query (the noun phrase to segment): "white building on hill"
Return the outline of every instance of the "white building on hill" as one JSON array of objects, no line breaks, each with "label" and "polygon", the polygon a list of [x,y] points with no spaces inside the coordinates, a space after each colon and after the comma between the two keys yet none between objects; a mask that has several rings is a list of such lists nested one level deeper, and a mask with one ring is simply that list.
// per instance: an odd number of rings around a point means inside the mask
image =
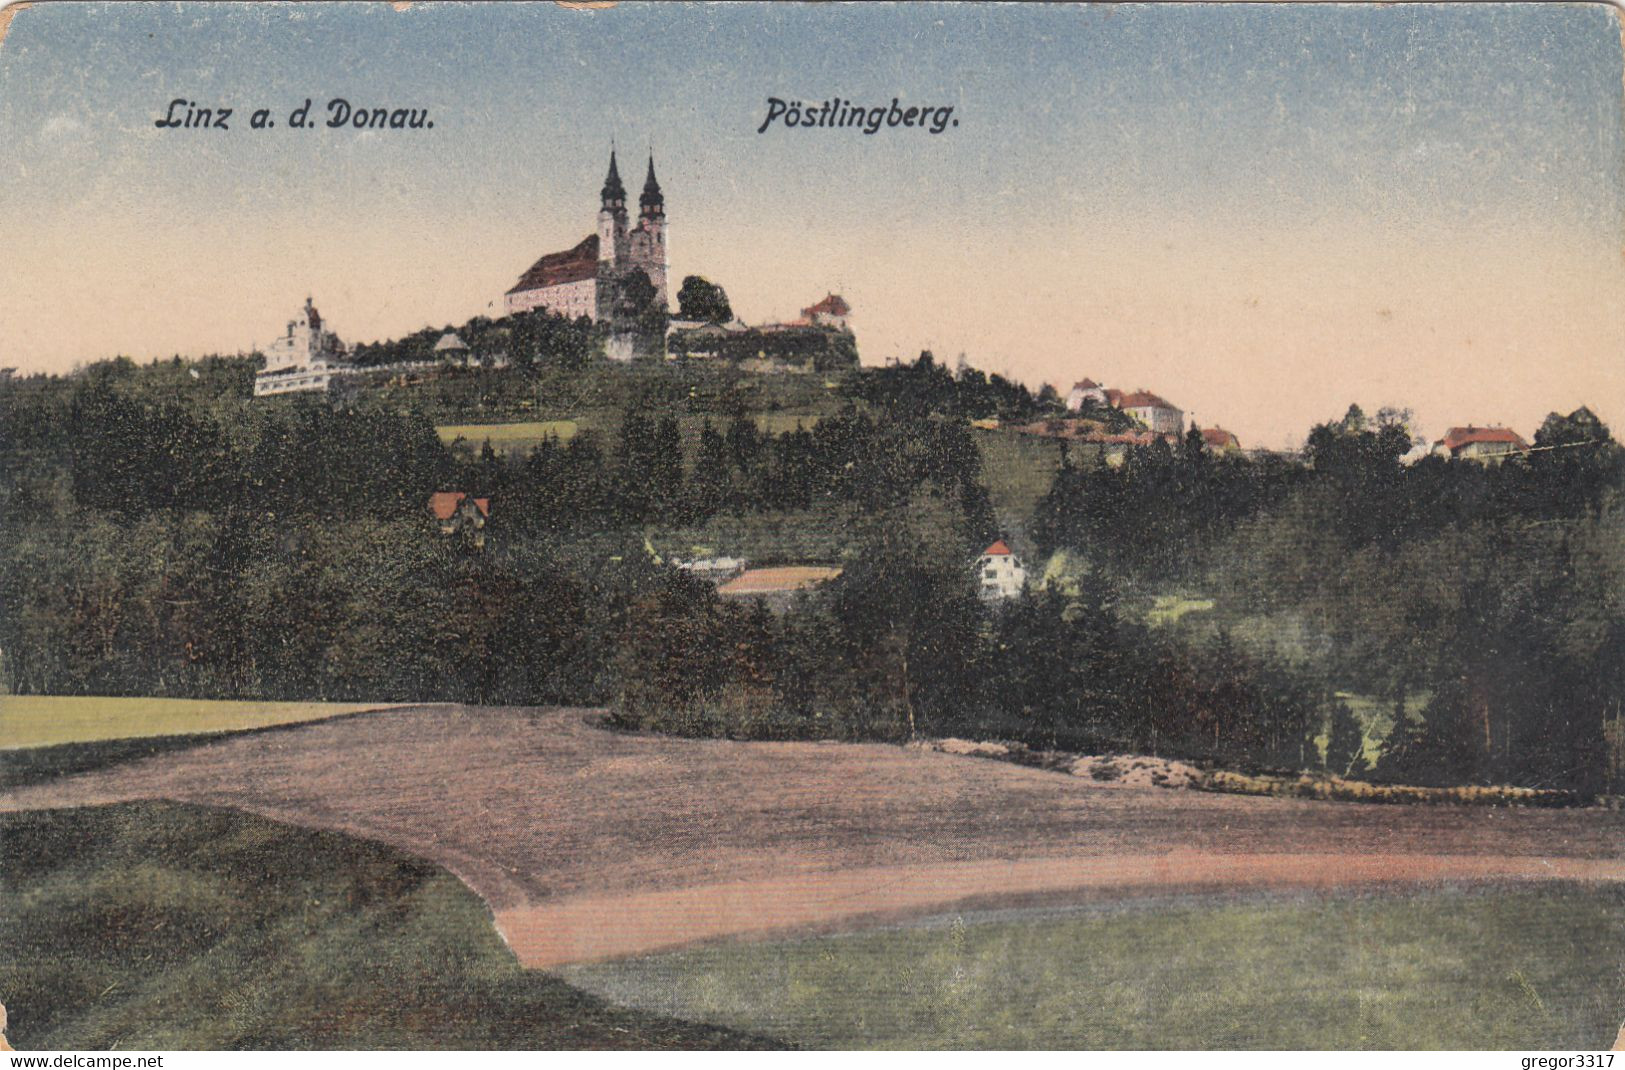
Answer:
[{"label": "white building on hill", "polygon": [[286,332],[264,349],[265,367],[256,374],[253,392],[255,397],[296,392],[325,391],[333,381],[354,370],[345,360],[345,346],[335,334],[324,328],[322,318],[308,296],[301,315],[287,324]]}]

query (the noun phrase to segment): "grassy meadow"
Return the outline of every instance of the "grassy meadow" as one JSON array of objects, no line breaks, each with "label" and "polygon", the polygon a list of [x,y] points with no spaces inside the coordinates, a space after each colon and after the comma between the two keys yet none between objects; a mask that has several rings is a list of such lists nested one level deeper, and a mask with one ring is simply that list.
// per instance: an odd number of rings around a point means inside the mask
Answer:
[{"label": "grassy meadow", "polygon": [[1055,472],[1060,468],[1060,446],[1056,441],[1000,429],[991,431],[977,430],[973,435],[981,453],[983,479],[1001,526],[1026,525],[1039,501],[1049,492]]},{"label": "grassy meadow", "polygon": [[563,443],[574,437],[580,428],[575,420],[551,420],[507,423],[442,425],[435,428],[441,441],[450,445],[461,439],[477,450],[488,441],[494,450],[501,453],[526,453],[547,438],[552,437]]},{"label": "grassy meadow", "polygon": [[778,943],[735,943],[628,961],[565,968],[564,979],[614,1001],[654,1012],[755,1032],[799,1045],[830,1048],[1381,1049],[1599,1049],[1612,1043],[1625,999],[1625,893],[1615,887],[1553,886],[1455,889],[1345,897],[1156,902],[935,923]]},{"label": "grassy meadow", "polygon": [[357,703],[245,701],[125,697],[0,695],[0,749],[26,748],[130,738],[232,732],[317,720],[333,716],[377,708],[379,704]]},{"label": "grassy meadow", "polygon": [[753,1037],[611,1006],[549,975],[520,968],[496,934],[484,904],[449,873],[373,842],[287,826],[231,811],[159,802],[0,815],[7,864],[0,871],[0,992],[9,1013],[9,1038],[17,1049],[392,1049],[759,1047]]},{"label": "grassy meadow", "polygon": [[[609,412],[585,413],[576,419],[477,424],[452,424],[437,426],[436,431],[441,441],[450,446],[460,441],[470,450],[478,452],[488,441],[496,453],[524,455],[551,436],[562,445],[584,430],[595,431],[606,444],[619,432],[621,414]],[[753,420],[761,432],[775,435],[816,426],[821,416],[816,412],[774,413],[755,414]],[[729,422],[726,418],[685,415],[678,422],[685,455],[691,461],[707,418],[717,431],[725,430]]]}]

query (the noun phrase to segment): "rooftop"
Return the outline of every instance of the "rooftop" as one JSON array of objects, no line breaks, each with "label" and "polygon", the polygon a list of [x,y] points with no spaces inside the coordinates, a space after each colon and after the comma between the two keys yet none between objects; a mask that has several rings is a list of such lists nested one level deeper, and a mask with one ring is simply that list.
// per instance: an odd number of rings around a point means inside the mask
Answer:
[{"label": "rooftop", "polygon": [[598,269],[599,238],[593,233],[569,250],[546,254],[533,264],[507,293],[511,294],[596,278]]},{"label": "rooftop", "polygon": [[[451,519],[456,513],[460,505],[469,496],[464,492],[436,492],[430,496],[429,505],[431,510],[436,518],[443,521]],[[472,499],[481,514],[489,516],[489,498],[480,497]]]},{"label": "rooftop", "polygon": [[1118,408],[1152,407],[1168,409],[1177,411],[1177,407],[1154,393],[1143,390],[1137,390],[1131,393],[1125,394],[1116,402]]},{"label": "rooftop", "polygon": [[811,588],[840,576],[840,567],[820,566],[782,566],[748,569],[718,588],[718,594],[727,597],[746,597],[756,595],[792,592]]},{"label": "rooftop", "polygon": [[1453,452],[1473,443],[1507,444],[1520,451],[1528,450],[1528,445],[1516,432],[1504,427],[1486,427],[1466,426],[1450,428],[1438,444]]}]

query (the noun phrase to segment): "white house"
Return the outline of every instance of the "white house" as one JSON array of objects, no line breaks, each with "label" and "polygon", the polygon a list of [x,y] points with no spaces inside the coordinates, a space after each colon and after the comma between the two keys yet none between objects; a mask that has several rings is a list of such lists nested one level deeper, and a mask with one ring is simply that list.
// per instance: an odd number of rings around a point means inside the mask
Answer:
[{"label": "white house", "polygon": [[1110,405],[1109,393],[1119,393],[1115,391],[1108,392],[1106,388],[1089,378],[1085,378],[1074,385],[1065,400],[1066,409],[1075,412],[1081,410],[1086,401],[1092,401],[1103,407]]},{"label": "white house", "polygon": [[326,391],[332,381],[353,371],[345,359],[345,346],[334,333],[324,328],[322,318],[308,296],[301,316],[288,322],[286,332],[264,350],[266,366],[256,374],[253,391],[255,397],[295,392]]},{"label": "white house", "polygon": [[1116,403],[1117,407],[1137,418],[1154,433],[1180,435],[1184,430],[1183,411],[1155,394],[1143,389],[1121,396]]},{"label": "white house", "polygon": [[1004,540],[1000,539],[987,547],[979,559],[977,567],[980,595],[985,600],[993,601],[1009,599],[1019,595],[1026,584],[1026,571]]}]

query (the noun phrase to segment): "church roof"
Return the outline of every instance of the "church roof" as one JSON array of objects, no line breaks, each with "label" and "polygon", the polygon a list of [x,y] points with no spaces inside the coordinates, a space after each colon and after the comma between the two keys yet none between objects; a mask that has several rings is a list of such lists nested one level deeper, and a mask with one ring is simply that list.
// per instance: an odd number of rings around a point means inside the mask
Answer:
[{"label": "church roof", "polygon": [[533,264],[507,293],[512,294],[595,278],[598,270],[599,238],[593,233],[570,250],[546,254]]},{"label": "church roof", "polygon": [[640,200],[640,204],[646,208],[664,202],[660,187],[655,175],[652,152],[649,159],[646,179]]},{"label": "church roof", "polygon": [[624,200],[625,194],[625,189],[618,172],[615,153],[612,148],[609,170],[600,194],[603,200],[617,199]]}]

